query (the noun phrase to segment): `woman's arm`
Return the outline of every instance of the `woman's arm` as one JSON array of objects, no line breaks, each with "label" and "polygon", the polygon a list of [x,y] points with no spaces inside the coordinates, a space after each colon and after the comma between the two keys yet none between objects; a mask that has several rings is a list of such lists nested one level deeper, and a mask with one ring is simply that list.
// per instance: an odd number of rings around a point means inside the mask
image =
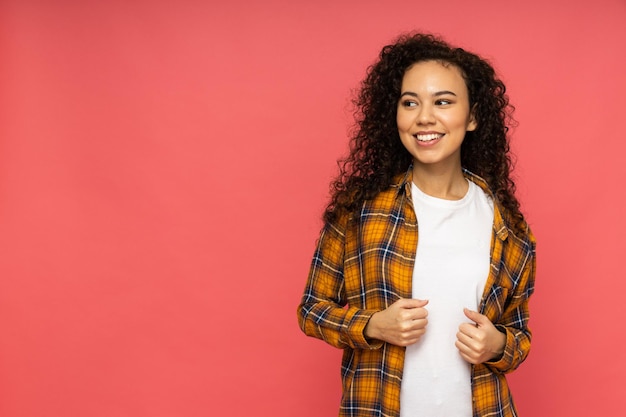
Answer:
[{"label": "woman's arm", "polygon": [[530,233],[528,242],[530,249],[526,251],[526,255],[521,272],[517,278],[517,284],[508,304],[504,308],[503,313],[498,321],[493,325],[507,336],[502,355],[490,361],[484,362],[493,372],[507,373],[516,369],[525,359],[530,351],[531,341],[531,332],[528,327],[529,315],[529,300],[534,290],[535,273],[536,269],[535,244],[534,237]]},{"label": "woman's arm", "polygon": [[327,224],[322,231],[312,262],[302,300],[298,308],[298,320],[301,328],[306,335],[321,339],[333,346],[340,348],[350,348],[373,349],[381,346],[383,342],[375,341],[369,342],[365,337],[364,330],[371,317],[377,311],[368,311],[347,305],[344,283],[345,221],[340,225]]}]

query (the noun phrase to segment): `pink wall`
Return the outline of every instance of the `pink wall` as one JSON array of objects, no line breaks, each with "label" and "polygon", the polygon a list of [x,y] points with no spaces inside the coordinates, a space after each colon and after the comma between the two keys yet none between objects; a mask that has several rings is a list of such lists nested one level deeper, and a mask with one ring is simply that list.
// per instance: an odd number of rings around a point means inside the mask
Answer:
[{"label": "pink wall", "polygon": [[0,2],[0,342],[0,413],[3,417],[220,416],[316,417],[336,415],[339,396],[339,352],[300,333],[294,318],[320,224],[319,217],[337,157],[345,152],[349,96],[382,45],[404,30],[417,29],[440,32],[445,38],[491,58],[507,83],[520,125],[514,133],[521,200],[538,240],[537,292],[531,304],[535,343],[528,361],[510,378],[521,415],[534,417],[612,415],[625,408],[623,334],[625,277],[623,272],[624,220],[626,60],[626,4],[623,0],[494,2],[318,1],[131,1],[7,0]]}]

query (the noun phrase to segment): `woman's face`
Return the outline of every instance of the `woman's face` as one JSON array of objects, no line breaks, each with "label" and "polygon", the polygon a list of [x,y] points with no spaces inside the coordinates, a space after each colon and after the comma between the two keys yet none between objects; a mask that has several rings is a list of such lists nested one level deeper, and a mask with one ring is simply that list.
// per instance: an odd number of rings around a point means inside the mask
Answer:
[{"label": "woman's face", "polygon": [[397,110],[397,125],[401,141],[413,158],[414,166],[420,165],[426,168],[461,169],[461,145],[467,131],[476,130],[477,124],[470,108],[467,87],[459,69],[452,65],[445,66],[436,61],[426,61],[416,63],[407,69],[403,78]]}]

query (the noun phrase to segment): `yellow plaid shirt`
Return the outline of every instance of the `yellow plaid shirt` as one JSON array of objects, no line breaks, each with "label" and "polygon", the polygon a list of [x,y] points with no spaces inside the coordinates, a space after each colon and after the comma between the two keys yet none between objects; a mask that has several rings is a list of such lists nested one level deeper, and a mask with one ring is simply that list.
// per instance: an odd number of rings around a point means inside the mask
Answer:
[{"label": "yellow plaid shirt", "polygon": [[[400,394],[405,348],[365,338],[364,328],[373,314],[386,308],[399,299],[412,297],[412,274],[418,239],[418,225],[410,193],[412,177],[410,170],[398,177],[391,187],[363,205],[355,220],[348,221],[347,216],[335,224],[326,224],[322,231],[314,256],[298,315],[300,326],[305,333],[344,350],[341,369],[343,391],[339,417],[400,416]],[[528,226],[524,235],[514,231],[508,214],[500,204],[495,203],[489,274],[480,306],[480,312],[488,317],[498,329],[507,335],[504,354],[496,360],[471,367],[474,417],[497,416],[518,416],[504,375],[520,366],[528,354],[531,342],[528,303],[534,289],[535,267],[535,240]],[[484,180],[466,171],[465,176],[478,185],[496,201]]]}]

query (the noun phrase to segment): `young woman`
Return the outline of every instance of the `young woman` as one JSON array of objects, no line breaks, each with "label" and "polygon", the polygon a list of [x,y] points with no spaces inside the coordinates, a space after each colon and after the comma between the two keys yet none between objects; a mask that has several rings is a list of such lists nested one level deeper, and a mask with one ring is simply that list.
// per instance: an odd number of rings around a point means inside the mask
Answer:
[{"label": "young woman", "polygon": [[298,314],[299,324],[305,333],[344,350],[341,372],[343,389],[339,416],[517,416],[516,410],[504,375],[521,365],[530,349],[528,300],[534,289],[535,267],[535,240],[520,211],[510,173],[511,162],[507,135],[510,109],[504,86],[490,65],[477,55],[452,47],[433,35],[408,34],[382,49],[379,59],[369,70],[356,102],[357,129],[351,140],[350,154],[342,161],[340,174],[332,184],[332,194]]}]

